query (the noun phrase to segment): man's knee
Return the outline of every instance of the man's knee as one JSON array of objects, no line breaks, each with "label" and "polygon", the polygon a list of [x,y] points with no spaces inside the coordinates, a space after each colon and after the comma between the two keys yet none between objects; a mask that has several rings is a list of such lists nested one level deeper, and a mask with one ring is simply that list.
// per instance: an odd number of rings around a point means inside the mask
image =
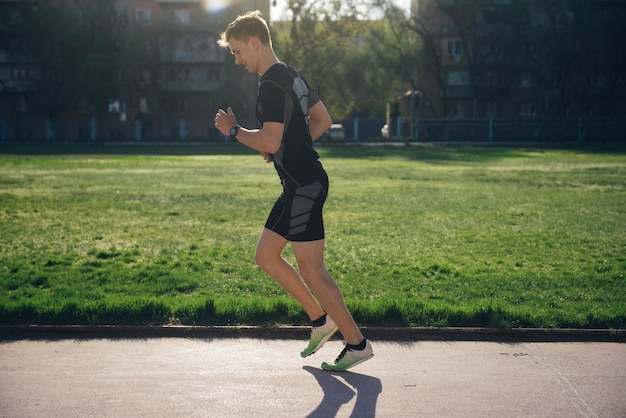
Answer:
[{"label": "man's knee", "polygon": [[264,270],[266,270],[276,263],[280,257],[280,253],[279,255],[274,254],[270,252],[265,249],[257,247],[255,254],[254,261],[258,266]]},{"label": "man's knee", "polygon": [[266,265],[267,261],[267,258],[265,254],[258,248],[257,247],[255,254],[254,261],[258,266],[262,268]]}]

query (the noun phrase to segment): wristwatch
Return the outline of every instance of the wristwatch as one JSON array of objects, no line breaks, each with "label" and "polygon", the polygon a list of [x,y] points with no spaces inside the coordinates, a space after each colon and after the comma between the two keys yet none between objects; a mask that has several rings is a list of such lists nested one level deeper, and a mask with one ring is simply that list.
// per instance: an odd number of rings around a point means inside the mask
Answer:
[{"label": "wristwatch", "polygon": [[239,128],[240,130],[240,125],[237,124],[232,127],[231,126],[230,132],[229,134],[232,139],[236,140],[236,136],[238,132]]}]

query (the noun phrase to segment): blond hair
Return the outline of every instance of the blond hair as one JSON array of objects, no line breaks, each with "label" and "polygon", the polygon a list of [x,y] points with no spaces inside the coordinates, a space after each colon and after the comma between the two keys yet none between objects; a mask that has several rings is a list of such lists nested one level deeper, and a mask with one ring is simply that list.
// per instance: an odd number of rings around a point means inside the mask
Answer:
[{"label": "blond hair", "polygon": [[257,10],[240,16],[228,25],[225,31],[220,34],[220,38],[217,42],[220,46],[225,48],[229,47],[230,38],[243,42],[247,42],[250,37],[257,37],[264,46],[271,46],[271,39],[268,24],[261,16],[261,12]]}]

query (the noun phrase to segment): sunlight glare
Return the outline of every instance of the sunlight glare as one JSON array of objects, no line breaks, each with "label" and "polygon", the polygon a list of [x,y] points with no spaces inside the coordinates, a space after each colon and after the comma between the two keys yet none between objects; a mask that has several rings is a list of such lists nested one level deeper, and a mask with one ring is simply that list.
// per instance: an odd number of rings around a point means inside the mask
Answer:
[{"label": "sunlight glare", "polygon": [[205,10],[209,13],[218,13],[222,11],[227,8],[235,2],[235,0],[204,0],[204,6]]}]

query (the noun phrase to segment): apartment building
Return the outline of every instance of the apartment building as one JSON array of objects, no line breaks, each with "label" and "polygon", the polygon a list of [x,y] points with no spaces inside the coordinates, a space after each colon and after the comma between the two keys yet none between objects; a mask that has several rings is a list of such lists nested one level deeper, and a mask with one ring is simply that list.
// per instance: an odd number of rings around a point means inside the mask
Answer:
[{"label": "apartment building", "polygon": [[[254,124],[253,110],[248,104],[254,100],[254,77],[235,67],[227,52],[216,44],[219,34],[232,19],[249,10],[259,10],[269,18],[269,0],[242,0],[235,2],[221,2],[210,0],[123,0],[75,2],[71,0],[0,0],[0,137],[63,139],[108,139],[159,138],[216,139],[218,135],[212,124],[212,117],[219,106],[232,105],[241,108],[240,117],[250,125]],[[53,48],[66,58],[57,66],[52,52],[33,51],[33,39],[18,24],[27,15],[31,24],[45,22],[50,28],[50,38],[56,38]],[[58,34],[70,29],[60,27],[56,32],[53,25],[74,24],[80,20],[80,38],[71,43]],[[43,14],[58,13],[58,20],[47,19]],[[104,80],[106,86],[93,85],[91,80]],[[90,72],[101,74],[100,78],[90,78]]]},{"label": "apartment building", "polygon": [[623,44],[626,34],[623,22],[626,17],[626,5],[622,2],[595,0],[580,1],[496,0],[473,1],[453,0],[419,1],[413,0],[412,20],[418,23],[424,48],[424,59],[420,66],[419,89],[406,94],[400,101],[403,115],[414,112],[421,118],[526,117],[626,117],[626,50]]}]

